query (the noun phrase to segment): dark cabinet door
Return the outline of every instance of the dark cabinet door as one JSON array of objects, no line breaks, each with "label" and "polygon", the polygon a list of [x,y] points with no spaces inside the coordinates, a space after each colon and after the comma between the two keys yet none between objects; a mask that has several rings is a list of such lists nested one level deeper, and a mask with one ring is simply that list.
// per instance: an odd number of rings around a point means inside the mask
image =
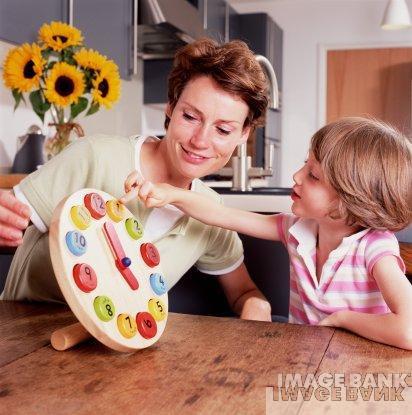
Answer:
[{"label": "dark cabinet door", "polygon": [[282,90],[282,71],[283,49],[283,30],[265,13],[255,13],[251,14],[239,14],[231,15],[230,20],[231,26],[229,32],[231,40],[236,38],[245,41],[256,54],[260,54],[268,58],[274,68],[277,78],[279,89]]},{"label": "dark cabinet door", "polygon": [[39,29],[43,23],[49,23],[52,21],[57,21],[68,22],[68,0],[0,0],[0,39],[15,44],[21,44],[26,42],[31,43],[37,41]]},{"label": "dark cabinet door", "polygon": [[207,35],[216,40],[220,42],[225,42],[226,16],[226,0],[199,0],[196,2],[203,22],[203,26],[206,31]]},{"label": "dark cabinet door", "polygon": [[[272,310],[272,315],[288,316],[289,300],[289,257],[286,249],[281,242],[263,240],[240,234],[244,247],[244,261],[251,277],[270,303]],[[229,305],[218,281],[214,276],[203,274],[193,266],[169,292],[169,310],[175,312],[204,315],[233,316],[234,314]]]},{"label": "dark cabinet door", "polygon": [[121,77],[126,80],[131,76],[133,61],[133,0],[73,0],[73,25],[82,31],[85,41],[85,45],[96,50],[105,55],[110,59],[114,60],[119,67]]}]

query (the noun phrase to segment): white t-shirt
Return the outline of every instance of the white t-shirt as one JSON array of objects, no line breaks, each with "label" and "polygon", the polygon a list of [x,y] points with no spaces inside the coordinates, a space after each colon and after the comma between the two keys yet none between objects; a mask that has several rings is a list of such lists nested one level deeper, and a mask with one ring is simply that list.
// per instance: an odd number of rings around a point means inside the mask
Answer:
[{"label": "white t-shirt", "polygon": [[[157,239],[169,231],[184,214],[181,210],[172,205],[167,205],[161,208],[154,208],[147,220],[145,227],[145,233],[149,239]],[[44,233],[48,231],[48,229],[38,214],[31,205],[17,184],[13,189],[17,199],[29,206],[31,210],[31,220],[34,225],[39,231]],[[145,141],[159,141],[158,137],[146,137],[142,136],[136,140],[135,151],[135,168],[139,175],[143,177],[141,169],[140,157],[141,153],[141,147]]]}]

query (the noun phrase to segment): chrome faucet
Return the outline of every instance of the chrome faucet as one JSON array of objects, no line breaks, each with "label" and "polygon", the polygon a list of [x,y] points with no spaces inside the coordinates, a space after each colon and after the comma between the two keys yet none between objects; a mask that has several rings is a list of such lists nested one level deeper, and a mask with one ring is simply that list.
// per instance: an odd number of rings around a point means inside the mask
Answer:
[{"label": "chrome faucet", "polygon": [[[219,173],[224,176],[232,176],[232,190],[241,191],[251,191],[250,178],[254,177],[273,176],[273,158],[275,145],[270,138],[265,137],[264,148],[264,167],[251,167],[251,157],[247,155],[247,144],[245,143],[238,146],[236,156],[232,157],[232,167],[220,169]],[[254,56],[261,66],[265,73],[269,84],[269,109],[276,110],[280,108],[278,84],[276,76],[273,67],[268,59],[261,55]]]}]

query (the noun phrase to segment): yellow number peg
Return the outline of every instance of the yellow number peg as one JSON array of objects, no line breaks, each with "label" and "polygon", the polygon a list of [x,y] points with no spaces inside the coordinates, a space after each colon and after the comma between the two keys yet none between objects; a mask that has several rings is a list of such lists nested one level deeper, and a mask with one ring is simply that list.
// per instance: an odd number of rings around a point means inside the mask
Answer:
[{"label": "yellow number peg", "polygon": [[91,216],[89,212],[84,206],[80,205],[76,206],[73,206],[70,211],[71,218],[73,222],[78,229],[83,230],[87,229],[90,225],[91,221]]},{"label": "yellow number peg", "polygon": [[155,320],[160,321],[164,319],[166,315],[166,309],[164,304],[161,300],[154,298],[153,298],[149,300],[148,305],[149,310],[152,315],[155,319]]},{"label": "yellow number peg", "polygon": [[118,316],[117,321],[118,328],[121,334],[126,338],[132,338],[137,332],[137,325],[135,319],[133,318],[128,314],[123,313]]},{"label": "yellow number peg", "polygon": [[118,201],[113,199],[106,202],[106,206],[107,212],[110,218],[115,222],[119,222],[124,218],[125,214],[125,209],[124,205],[119,202]]}]

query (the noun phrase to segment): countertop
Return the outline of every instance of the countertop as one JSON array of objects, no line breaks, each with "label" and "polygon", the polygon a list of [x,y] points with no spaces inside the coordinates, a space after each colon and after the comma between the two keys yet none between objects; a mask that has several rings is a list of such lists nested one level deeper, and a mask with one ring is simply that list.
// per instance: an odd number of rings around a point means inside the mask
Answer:
[{"label": "countertop", "polygon": [[[10,302],[0,302],[0,406],[12,414],[86,414],[90,413],[141,414],[262,414],[266,414],[353,413],[408,413],[412,404],[412,381],[410,373],[412,366],[412,352],[372,342],[342,330],[326,327],[244,321],[236,319],[176,314],[171,313],[164,334],[153,347],[130,354],[112,351],[93,339],[64,352],[54,351],[49,341],[52,330],[75,322],[72,312],[64,306]],[[314,396],[309,400],[283,401],[277,393],[281,374],[296,374],[301,377],[325,374],[331,379],[334,374],[361,376],[404,374],[407,385],[400,395],[405,401],[374,401],[374,397],[363,403],[359,389],[355,389],[357,401],[345,399],[345,387],[341,387],[341,399],[332,401],[332,388],[326,387],[329,397],[322,401]]]},{"label": "countertop", "polygon": [[27,174],[0,174],[0,189],[9,189],[13,188],[13,186],[17,185],[23,178],[27,176]]},{"label": "countertop", "polygon": [[287,213],[291,212],[292,200],[290,196],[292,189],[279,187],[260,187],[254,188],[250,191],[243,192],[239,191],[233,191],[229,188],[216,187],[212,188],[219,193],[223,199],[224,204],[227,206],[250,211],[265,213]]}]

